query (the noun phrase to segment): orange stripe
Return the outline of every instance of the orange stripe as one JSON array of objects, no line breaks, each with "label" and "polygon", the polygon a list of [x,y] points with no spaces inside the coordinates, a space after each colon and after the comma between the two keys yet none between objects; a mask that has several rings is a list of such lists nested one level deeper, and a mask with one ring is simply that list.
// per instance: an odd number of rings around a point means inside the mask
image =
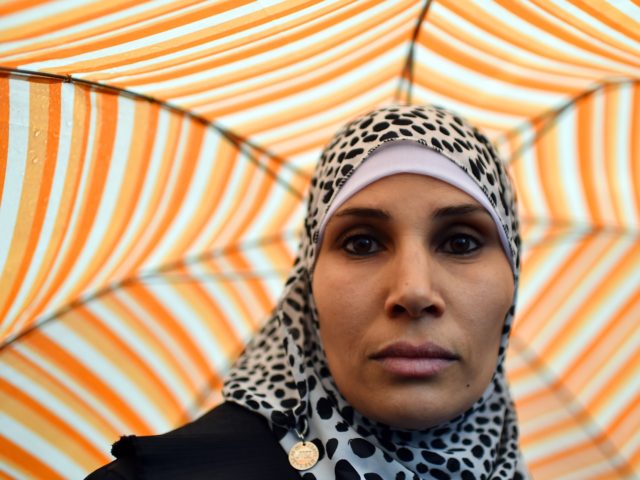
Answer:
[{"label": "orange stripe", "polygon": [[48,442],[53,445],[64,445],[63,453],[88,468],[93,464],[106,460],[104,454],[85,438],[81,433],[61,419],[51,410],[32,398],[27,394],[14,386],[0,379],[0,392],[3,399],[3,412]]},{"label": "orange stripe", "polygon": [[0,74],[0,130],[7,133],[0,135],[0,202],[1,204],[4,190],[4,182],[6,173],[8,158],[8,139],[10,112],[9,76]]},{"label": "orange stripe", "polygon": [[[580,66],[590,68],[597,68],[600,66],[587,60],[582,60],[573,55],[566,53],[559,49],[550,49],[537,42],[536,39],[524,34],[514,26],[504,21],[500,21],[496,17],[490,16],[479,6],[468,2],[458,2],[451,0],[440,0],[440,3],[458,16],[490,34],[510,44],[548,59],[558,61],[571,66]],[[615,73],[607,71],[605,73]]]},{"label": "orange stripe", "polygon": [[0,435],[0,450],[3,454],[3,461],[6,461],[14,469],[24,473],[24,478],[44,479],[53,480],[65,480],[62,476],[43,462],[43,459],[35,456],[13,443],[6,437]]},{"label": "orange stripe", "polygon": [[149,312],[149,316],[159,324],[162,328],[180,348],[181,353],[184,357],[188,358],[191,364],[195,366],[195,373],[199,376],[207,378],[210,370],[210,366],[207,357],[202,354],[197,345],[192,338],[187,335],[184,329],[180,324],[178,319],[174,317],[145,285],[139,284],[133,284],[127,287],[127,289],[135,300],[145,311]]},{"label": "orange stripe", "polygon": [[603,153],[605,161],[607,191],[610,192],[611,199],[610,204],[615,218],[609,218],[609,224],[620,225],[625,225],[625,217],[622,202],[629,201],[618,194],[616,185],[627,178],[628,172],[623,172],[619,171],[616,160],[618,146],[621,141],[621,135],[624,135],[618,118],[618,114],[621,109],[620,88],[617,86],[608,86],[603,90],[604,108],[604,117],[602,122],[599,127],[602,131]]},{"label": "orange stripe", "polygon": [[[92,2],[90,6],[85,5],[59,13],[54,17],[50,17],[40,20],[20,25],[0,32],[0,41],[13,41],[26,39],[76,25],[84,21],[88,21],[95,18],[113,13],[128,8],[133,7],[139,3],[135,0],[111,0],[108,2]],[[21,4],[23,0],[19,0]]]},{"label": "orange stripe", "polygon": [[[26,223],[30,219],[30,228],[26,238],[21,239],[24,251],[21,259],[16,258],[17,268],[14,272],[15,277],[8,289],[0,289],[0,305],[4,305],[0,310],[0,318],[4,318],[13,304],[20,289],[25,287],[24,281],[33,259],[32,255],[36,250],[39,242],[44,240],[40,237],[46,213],[57,160],[58,146],[58,140],[60,136],[60,104],[61,96],[60,83],[44,84],[32,83],[30,118],[32,122],[30,128],[29,152],[33,152],[34,157],[24,160],[38,166],[37,172],[27,162],[26,184],[34,189],[21,199],[21,205],[29,205],[33,204],[35,208],[28,213],[21,208],[18,217],[21,223]],[[35,196],[35,202],[31,201]]]},{"label": "orange stripe", "polygon": [[606,225],[606,219],[603,215],[602,209],[600,205],[598,191],[598,183],[602,181],[596,174],[596,169],[593,168],[596,161],[594,157],[599,156],[604,154],[604,152],[594,152],[593,137],[599,134],[595,125],[601,125],[604,120],[596,117],[595,100],[594,96],[590,96],[576,104],[577,123],[576,128],[578,134],[577,143],[577,150],[576,154],[580,165],[580,174],[583,181],[585,197],[591,217],[593,226],[599,226]]},{"label": "orange stripe", "polygon": [[113,265],[110,272],[105,272],[107,278],[118,279],[129,275],[131,270],[123,270],[123,264],[127,265],[131,260],[130,253],[138,242],[144,233],[148,222],[131,223],[136,212],[136,208],[140,202],[144,185],[147,179],[153,151],[154,143],[157,139],[160,107],[157,103],[151,103],[143,101],[134,101],[134,121],[132,138],[129,152],[125,159],[124,152],[118,155],[118,162],[126,161],[127,169],[120,191],[118,203],[109,222],[110,227],[100,247],[101,252],[96,256],[106,259],[104,263],[120,245],[121,241],[128,229],[135,230],[126,248],[120,254],[120,261]]},{"label": "orange stripe", "polygon": [[[640,298],[632,295],[618,311],[612,312],[607,322],[597,335],[589,340],[584,346],[583,351],[590,353],[579,357],[567,364],[565,369],[568,373],[564,381],[576,392],[584,391],[586,383],[593,377],[594,373],[602,364],[602,359],[610,359],[633,334],[637,326],[633,318],[640,318],[633,315],[634,310],[638,309]],[[607,278],[606,282],[613,285],[619,285],[622,280],[617,281]],[[603,391],[610,392],[610,387]],[[576,317],[581,317],[577,312]],[[596,360],[591,361],[591,357]],[[607,396],[612,396],[608,393]]]},{"label": "orange stripe", "polygon": [[[71,130],[71,146],[68,161],[68,169],[64,183],[64,189],[59,207],[59,214],[56,223],[60,225],[68,225],[76,203],[78,201],[79,187],[85,162],[88,145],[90,114],[91,109],[89,91],[86,87],[75,87],[74,92],[73,125],[65,127],[66,131]],[[57,265],[57,271],[52,270],[54,263],[60,255],[60,250],[67,237],[74,234],[65,228],[60,228],[55,230],[40,271],[38,278],[34,283],[32,291],[40,293],[32,303],[25,311],[25,316],[31,319],[35,318],[42,313],[53,295],[59,290],[61,282],[68,274],[68,269],[60,273],[59,269],[65,267],[64,261]],[[72,249],[68,257],[75,258],[77,251]],[[43,285],[53,277],[53,281],[45,289]]]},{"label": "orange stripe", "polygon": [[[634,62],[630,59],[602,47],[595,41],[589,41],[572,31],[569,26],[575,27],[594,39],[606,40],[618,50],[623,50],[637,57],[638,52],[627,46],[613,41],[604,34],[579,20],[566,11],[561,9],[549,2],[537,2],[538,6],[552,15],[562,22],[562,27],[542,16],[536,9],[529,7],[526,3],[522,3],[505,0],[497,0],[501,6],[530,24],[578,48],[607,59],[612,59],[621,63],[639,66],[640,62]],[[600,20],[603,15],[597,11],[593,18]],[[580,6],[583,11],[589,10]]]},{"label": "orange stripe", "polygon": [[[548,80],[535,76],[539,69],[535,70],[523,64],[518,66],[527,70],[523,72],[513,72],[500,68],[501,61],[507,61],[512,63],[512,59],[506,59],[503,54],[499,56],[494,52],[484,52],[496,59],[494,63],[469,53],[452,43],[448,43],[441,34],[442,29],[435,30],[432,25],[425,25],[433,29],[422,28],[419,39],[420,43],[426,50],[435,53],[448,60],[480,74],[496,80],[501,80],[519,87],[540,90],[545,90],[553,93],[574,96],[582,89],[577,85]],[[446,30],[447,35],[453,33]],[[477,49],[477,45],[472,45]]]},{"label": "orange stripe", "polygon": [[631,171],[630,173],[631,185],[634,186],[633,192],[635,203],[635,210],[637,215],[636,222],[640,222],[640,135],[632,133],[635,132],[640,132],[640,82],[636,82],[632,89],[632,102],[630,110],[630,147],[629,145],[630,155],[629,163]]},{"label": "orange stripe", "polygon": [[[167,203],[168,207],[163,212],[163,220],[158,226],[152,245],[156,246],[161,243],[161,239],[165,236],[167,232],[174,228],[173,224],[181,210],[181,205],[183,204],[195,175],[197,163],[203,143],[206,126],[198,122],[191,121],[188,125],[188,130],[184,134],[188,136],[184,144],[184,148],[180,155],[181,159],[175,159],[177,165],[179,165],[179,170],[172,173],[177,176],[172,191],[166,193],[172,199]],[[166,253],[166,258],[170,261],[180,256],[180,253],[184,247],[184,236],[179,241],[172,245],[172,249]]]},{"label": "orange stripe", "polygon": [[[145,399],[154,403],[160,412],[168,418],[175,412],[181,411],[181,406],[176,396],[161,380],[153,369],[116,333],[110,330],[102,320],[87,307],[77,308],[74,315],[65,318],[65,325],[73,330],[92,346],[95,351],[99,352],[106,358],[134,384],[145,394]],[[139,411],[142,405],[133,405],[134,410]]]},{"label": "orange stripe", "polygon": [[[607,299],[614,295],[620,285],[633,277],[633,272],[640,264],[640,244],[628,249],[625,255],[617,259],[616,264],[611,264],[611,260],[607,260],[607,255],[615,246],[615,240],[596,238],[588,242],[584,242],[584,248],[576,249],[582,251],[585,255],[576,256],[573,261],[566,263],[557,277],[560,285],[574,285],[602,264],[608,265],[607,273],[598,286],[591,289],[589,297],[573,312],[571,319],[563,325],[562,331],[556,333],[551,341],[547,343],[544,349],[544,355],[548,358],[557,358],[567,346],[572,344],[574,332],[582,329],[587,319],[591,318],[594,312],[606,305]],[[588,249],[594,248],[596,255],[587,255]],[[566,300],[566,296],[560,301],[564,304]],[[566,288],[556,287],[560,290],[566,290]],[[575,281],[568,282],[568,278]]]},{"label": "orange stripe", "polygon": [[[350,5],[336,14],[298,29],[267,39],[263,42],[250,43],[235,49],[226,48],[226,52],[206,51],[179,59],[184,66],[177,68],[170,68],[179,63],[175,60],[159,65],[155,65],[151,74],[140,79],[132,78],[125,80],[128,88],[144,84],[155,83],[180,78],[225,66],[241,63],[247,59],[272,52],[315,35],[341,22],[351,20],[353,16],[366,12],[373,2],[363,1]],[[349,40],[354,39],[370,29],[384,22],[391,21],[399,9],[385,11],[381,17],[361,22],[338,35],[298,50],[285,56],[279,55],[250,68],[244,67],[235,69],[223,76],[217,75],[207,80],[205,89],[210,89],[231,84],[276,71],[287,66],[293,65],[298,61],[310,58],[326,52],[330,49],[344,44]],[[183,96],[205,90],[203,82],[192,85],[187,85],[173,89],[163,89],[162,97]],[[407,25],[403,30],[410,34],[411,25]],[[194,64],[195,60],[205,60]]]},{"label": "orange stripe", "polygon": [[[5,266],[4,274],[0,280],[0,318],[4,318],[13,298],[19,289],[29,264],[43,218],[43,214],[38,212],[38,207],[42,208],[38,202],[47,197],[50,186],[50,179],[45,176],[45,169],[51,172],[47,167],[47,132],[49,108],[49,89],[46,82],[29,82],[29,124],[19,128],[28,128],[28,141],[26,157],[20,160],[24,165],[25,170],[17,218],[17,222],[13,231],[11,243]],[[44,182],[44,193],[40,188]],[[10,326],[7,332],[11,332]],[[36,235],[35,239],[31,236]]]},{"label": "orange stripe", "polygon": [[48,0],[5,0],[0,6],[0,15],[7,15],[19,12],[33,7],[48,2]]},{"label": "orange stripe", "polygon": [[[138,339],[136,343],[145,344],[147,348],[153,352],[153,358],[159,363],[151,365],[155,377],[164,384],[164,381],[154,373],[161,369],[167,369],[169,373],[168,376],[179,380],[182,390],[193,391],[198,387],[192,382],[190,376],[180,362],[176,362],[172,354],[163,341],[156,335],[154,330],[148,328],[146,324],[139,319],[127,305],[114,295],[109,295],[104,297],[100,300],[114,317],[120,319],[120,322],[126,324],[126,329],[133,338]],[[181,409],[178,398],[173,392],[170,397],[174,400],[173,408],[177,410]],[[145,359],[138,357],[138,354],[131,350],[132,354],[139,358],[144,363],[145,369],[148,366]]]},{"label": "orange stripe", "polygon": [[123,432],[118,432],[114,424],[82,397],[70,389],[54,376],[50,374],[22,353],[16,349],[8,347],[4,349],[2,353],[4,363],[29,378],[32,383],[45,386],[50,395],[58,399],[72,409],[96,430],[100,432],[105,438],[117,438],[118,434]]},{"label": "orange stripe", "polygon": [[[57,37],[53,40],[41,39],[37,39],[35,35],[32,36],[33,41],[13,49],[5,49],[5,56],[11,56],[22,54],[36,54],[41,50],[47,50],[54,57],[56,50],[70,44],[84,40],[89,40],[94,37],[119,30],[140,23],[187,8],[202,0],[181,0],[165,5],[152,5],[147,9],[135,15],[130,14],[118,19],[113,19],[108,23],[94,24],[91,28],[89,33],[87,29]],[[71,25],[79,25],[83,22],[99,19],[104,21],[106,15],[92,8],[86,10],[86,18],[72,21]],[[56,25],[57,17],[49,17],[45,23],[49,28],[44,33],[51,31],[61,32],[65,27]],[[118,12],[124,8],[118,7]]]},{"label": "orange stripe", "polygon": [[67,350],[38,331],[29,335],[29,346],[33,348],[34,352],[40,356],[58,370],[66,372],[67,376],[81,388],[95,398],[99,399],[104,405],[108,405],[110,410],[116,413],[119,419],[127,426],[129,431],[141,434],[151,434],[153,429],[141,418],[133,407],[126,402],[98,377],[93,374],[84,364],[73,357]]},{"label": "orange stripe", "polygon": [[[214,43],[204,52],[185,53],[176,59],[166,59],[152,65],[138,67],[133,71],[113,73],[106,71],[96,73],[90,76],[93,80],[102,82],[124,76],[134,75],[134,78],[127,78],[126,85],[131,86],[180,78],[190,73],[196,73],[202,70],[245,60],[253,56],[273,51],[275,48],[292,43],[298,40],[307,38],[314,33],[322,30],[313,27],[310,23],[314,24],[337,10],[352,9],[353,5],[337,3],[328,3],[319,10],[309,13],[301,13],[307,6],[300,3],[300,9],[293,12],[285,10],[278,17],[270,18],[263,23],[280,20],[279,25],[271,29],[265,29],[261,31],[252,32],[251,36],[244,36],[220,45]],[[181,70],[188,64],[195,61],[205,61],[199,69]],[[299,13],[291,19],[281,20],[293,13]],[[323,23],[324,27],[333,26],[335,22]],[[231,34],[225,34],[224,37],[229,38]],[[144,76],[144,79],[137,79],[138,76]],[[180,67],[179,71],[173,70]]]},{"label": "orange stripe", "polygon": [[[51,73],[60,73],[76,71],[82,71],[88,73],[119,67],[179,52],[211,42],[265,23],[273,18],[278,18],[279,11],[298,11],[301,7],[296,5],[292,7],[290,3],[284,2],[277,6],[273,6],[266,10],[260,10],[237,19],[218,25],[214,28],[202,29],[168,40],[156,43],[151,49],[147,46],[133,49],[117,54],[107,55],[91,60],[80,61],[64,66],[46,69]],[[145,38],[155,33],[160,33],[180,25],[172,19],[166,23],[162,23],[160,28],[155,24],[141,28],[133,32],[129,32],[118,35],[117,41],[111,40],[114,45],[122,45],[127,42]],[[67,58],[77,55],[88,53],[103,48],[102,40],[96,40],[78,47],[71,47],[58,54]],[[208,9],[212,12],[212,16],[238,6],[238,0],[227,0],[222,3],[218,2]],[[45,58],[19,58],[20,63],[31,63],[45,60]],[[208,16],[199,11],[194,18],[194,22]],[[84,78],[93,80],[89,74]],[[250,0],[239,0],[245,2]],[[11,64],[17,60],[12,60]]]},{"label": "orange stripe", "polygon": [[[398,29],[390,35],[385,37],[384,42],[372,49],[368,49],[366,53],[352,59],[347,63],[337,66],[333,58],[314,65],[314,73],[312,78],[296,82],[294,86],[284,77],[281,82],[276,80],[260,89],[253,86],[234,91],[233,98],[229,98],[228,93],[223,93],[194,102],[184,102],[185,107],[197,107],[200,103],[215,108],[215,117],[222,117],[243,110],[251,109],[259,105],[283,100],[304,91],[311,90],[340,77],[346,77],[352,72],[367,62],[385,54],[386,52],[399,46],[408,39],[410,31]],[[195,84],[184,87],[180,87],[170,90],[163,90],[156,93],[166,98],[190,93],[194,93],[199,90],[205,90],[205,84]],[[217,101],[223,105],[216,105]],[[348,52],[342,52],[346,56]],[[206,89],[210,88],[207,83]],[[218,79],[214,80],[218,83]]]},{"label": "orange stripe", "polygon": [[[616,31],[640,43],[640,34],[638,30],[638,23],[637,16],[627,15],[621,12],[616,8],[607,4],[606,2],[598,2],[596,9],[593,3],[582,0],[569,0],[569,2],[574,4],[580,9],[599,21]],[[635,1],[636,5],[640,6],[640,2]],[[631,52],[637,55],[637,52]]]}]

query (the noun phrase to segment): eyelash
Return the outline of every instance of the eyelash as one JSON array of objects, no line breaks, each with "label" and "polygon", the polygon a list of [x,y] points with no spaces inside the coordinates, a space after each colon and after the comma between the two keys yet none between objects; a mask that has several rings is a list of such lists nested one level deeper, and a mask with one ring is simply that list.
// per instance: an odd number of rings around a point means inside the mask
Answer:
[{"label": "eyelash", "polygon": [[[362,233],[358,233],[347,236],[341,243],[341,248],[350,255],[357,257],[367,257],[373,255],[383,249],[382,243],[372,234]],[[482,247],[482,242],[476,236],[466,233],[455,233],[446,237],[444,241],[437,248],[447,254],[458,256],[466,256],[473,253]],[[375,250],[361,253],[359,253],[353,249],[353,243],[358,240],[367,240],[378,246]],[[451,247],[451,242],[457,240],[468,240],[474,246],[461,252],[454,251]],[[448,244],[449,248],[445,248]]]}]

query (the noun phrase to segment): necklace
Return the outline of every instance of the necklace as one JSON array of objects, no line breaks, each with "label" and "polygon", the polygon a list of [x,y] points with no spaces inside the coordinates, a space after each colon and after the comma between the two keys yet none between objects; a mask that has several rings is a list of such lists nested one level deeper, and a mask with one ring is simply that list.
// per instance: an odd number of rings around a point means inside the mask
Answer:
[{"label": "necklace", "polygon": [[312,442],[304,440],[307,432],[308,434],[308,425],[305,421],[305,430],[301,433],[295,428],[295,432],[301,440],[293,445],[289,452],[289,461],[292,467],[297,470],[302,471],[310,469],[318,462],[319,456],[319,451],[316,445]]}]

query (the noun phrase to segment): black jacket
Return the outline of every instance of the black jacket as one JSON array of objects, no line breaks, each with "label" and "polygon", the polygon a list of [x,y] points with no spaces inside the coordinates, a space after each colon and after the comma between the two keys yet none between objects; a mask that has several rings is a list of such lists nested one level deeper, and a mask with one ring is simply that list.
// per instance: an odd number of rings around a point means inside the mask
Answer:
[{"label": "black jacket", "polygon": [[128,480],[132,479],[159,480],[169,479],[174,480],[228,480],[300,480],[300,474],[290,466],[287,456],[263,417],[233,403],[224,403],[193,422],[170,432],[160,435],[141,437],[131,436],[123,437],[113,445],[112,452],[117,460],[93,472],[84,480]]}]

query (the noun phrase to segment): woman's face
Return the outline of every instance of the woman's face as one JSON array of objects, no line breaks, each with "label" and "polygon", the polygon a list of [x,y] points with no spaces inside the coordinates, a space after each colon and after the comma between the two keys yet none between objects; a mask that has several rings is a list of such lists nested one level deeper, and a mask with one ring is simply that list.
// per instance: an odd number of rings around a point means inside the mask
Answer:
[{"label": "woman's face", "polygon": [[320,334],[330,370],[339,390],[350,404],[367,417],[398,428],[423,429],[447,421],[468,409],[482,394],[491,380],[496,364],[503,322],[512,301],[514,285],[511,269],[500,242],[496,226],[488,212],[470,196],[449,184],[422,175],[400,174],[379,180],[354,195],[339,208],[327,224],[313,275],[312,287],[320,322]]}]

